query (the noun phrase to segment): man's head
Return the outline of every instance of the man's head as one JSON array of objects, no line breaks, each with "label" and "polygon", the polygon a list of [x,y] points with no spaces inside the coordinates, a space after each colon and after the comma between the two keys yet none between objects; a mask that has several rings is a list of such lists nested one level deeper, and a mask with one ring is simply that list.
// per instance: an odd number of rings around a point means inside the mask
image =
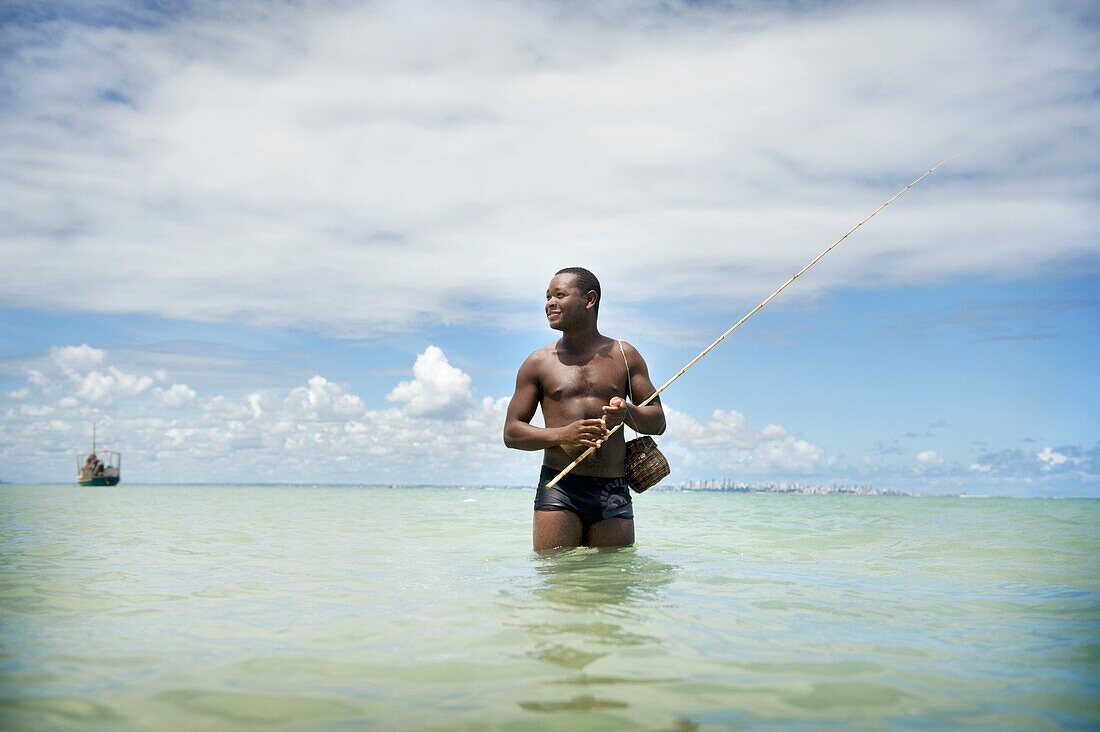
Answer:
[{"label": "man's head", "polygon": [[593,273],[586,269],[578,267],[569,267],[558,271],[551,281],[547,291],[546,309],[551,328],[559,330],[570,329],[584,319],[591,317],[594,324],[598,312],[601,295],[600,283]]},{"label": "man's head", "polygon": [[576,285],[584,295],[590,292],[595,292],[596,295],[595,306],[597,313],[602,295],[600,283],[596,276],[590,271],[581,267],[567,267],[558,271],[555,275],[570,275],[574,276]]}]

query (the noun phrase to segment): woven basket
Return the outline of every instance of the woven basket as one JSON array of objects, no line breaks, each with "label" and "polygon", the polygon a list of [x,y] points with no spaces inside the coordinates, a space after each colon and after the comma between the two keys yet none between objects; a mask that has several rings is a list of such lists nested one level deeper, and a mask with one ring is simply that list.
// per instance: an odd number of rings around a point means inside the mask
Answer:
[{"label": "woven basket", "polygon": [[628,484],[635,492],[641,493],[660,482],[664,478],[670,474],[670,468],[668,462],[658,448],[651,436],[641,436],[626,443],[625,471]]}]

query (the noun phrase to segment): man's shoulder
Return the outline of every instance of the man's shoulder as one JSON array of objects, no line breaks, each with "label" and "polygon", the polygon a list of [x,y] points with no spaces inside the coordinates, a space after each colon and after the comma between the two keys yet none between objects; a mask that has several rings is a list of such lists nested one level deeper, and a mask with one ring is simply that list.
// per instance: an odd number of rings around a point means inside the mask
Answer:
[{"label": "man's shoulder", "polygon": [[639,354],[639,352],[635,346],[634,346],[628,341],[624,339],[618,339],[616,343],[620,344],[624,351],[629,355]]},{"label": "man's shoulder", "polygon": [[529,358],[546,358],[555,354],[557,350],[558,341],[553,341],[532,351]]},{"label": "man's shoulder", "polygon": [[525,364],[538,366],[555,357],[557,350],[557,343],[556,341],[539,348],[530,353],[525,360]]},{"label": "man's shoulder", "polygon": [[641,366],[645,364],[645,359],[637,348],[627,341],[625,340],[619,340],[618,343],[620,343],[624,353],[628,360],[632,364],[637,364]]}]

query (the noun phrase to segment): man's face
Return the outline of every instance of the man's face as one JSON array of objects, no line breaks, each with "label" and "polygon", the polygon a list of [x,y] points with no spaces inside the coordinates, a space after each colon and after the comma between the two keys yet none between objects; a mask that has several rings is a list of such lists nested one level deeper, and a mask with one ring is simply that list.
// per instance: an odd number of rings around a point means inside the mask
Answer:
[{"label": "man's face", "polygon": [[561,274],[554,277],[547,288],[545,309],[550,327],[556,330],[564,330],[570,325],[583,319],[588,302],[588,293],[582,292],[576,281],[576,275],[570,274]]}]

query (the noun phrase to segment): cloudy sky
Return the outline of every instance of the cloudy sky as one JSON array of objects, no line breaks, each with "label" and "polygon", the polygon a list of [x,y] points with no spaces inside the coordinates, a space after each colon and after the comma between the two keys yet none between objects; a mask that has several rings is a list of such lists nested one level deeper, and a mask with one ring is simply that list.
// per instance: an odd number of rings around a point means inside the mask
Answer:
[{"label": "cloudy sky", "polygon": [[636,344],[661,382],[837,236],[937,161],[960,155],[869,223],[665,394],[670,429],[662,440],[679,480],[714,478],[854,483],[915,491],[1100,496],[1100,32],[1100,15],[1086,2],[494,2],[15,2],[0,8],[0,241],[6,272],[0,290],[0,480],[67,481],[96,421],[105,446],[123,451],[127,482],[533,483],[541,456],[505,450],[499,435],[516,368],[531,350],[553,339],[540,310],[546,282],[561,266],[586,265],[604,282],[601,330]]}]

